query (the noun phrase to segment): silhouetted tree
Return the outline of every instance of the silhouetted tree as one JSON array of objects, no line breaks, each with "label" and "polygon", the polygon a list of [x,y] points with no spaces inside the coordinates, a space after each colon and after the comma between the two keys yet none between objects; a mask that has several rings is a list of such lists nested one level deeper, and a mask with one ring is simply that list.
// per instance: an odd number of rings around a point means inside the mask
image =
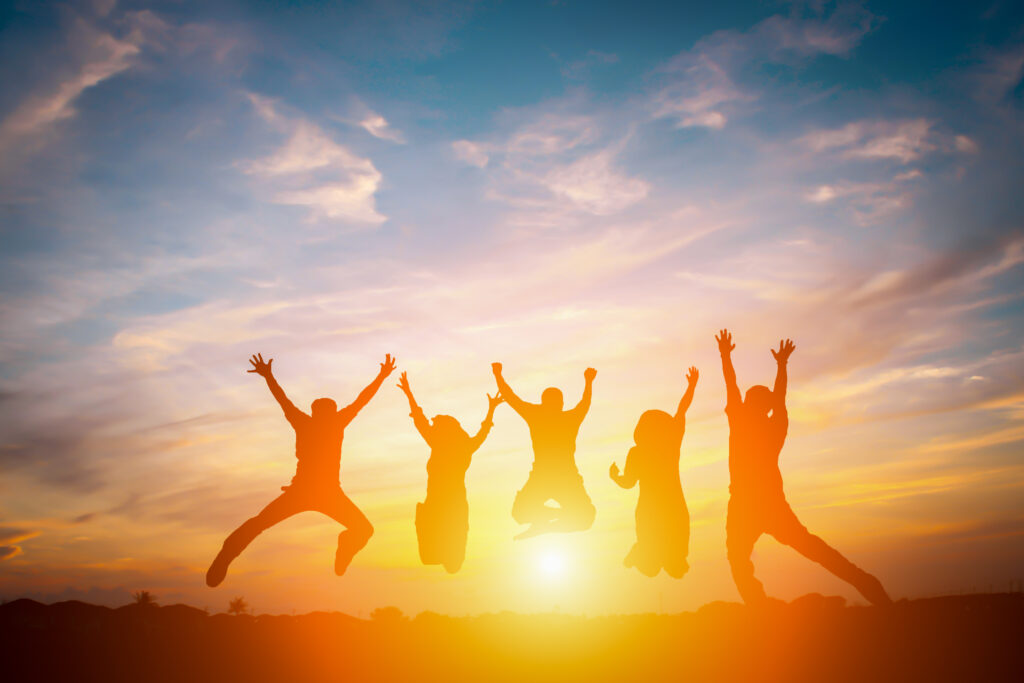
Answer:
[{"label": "silhouetted tree", "polygon": [[140,590],[133,593],[134,604],[144,607],[155,607],[158,605],[154,595],[148,591]]},{"label": "silhouetted tree", "polygon": [[228,608],[228,613],[236,616],[246,614],[249,612],[250,607],[246,600],[240,596],[230,600]]}]

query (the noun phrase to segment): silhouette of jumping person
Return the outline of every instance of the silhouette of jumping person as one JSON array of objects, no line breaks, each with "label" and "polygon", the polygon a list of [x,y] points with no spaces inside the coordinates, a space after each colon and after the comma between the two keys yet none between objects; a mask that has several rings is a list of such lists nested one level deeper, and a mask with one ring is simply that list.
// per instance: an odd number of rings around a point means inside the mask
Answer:
[{"label": "silhouette of jumping person", "polygon": [[[580,426],[590,407],[593,381],[597,374],[595,369],[589,368],[584,372],[585,388],[580,402],[571,410],[563,410],[563,395],[559,389],[552,387],[543,390],[540,405],[524,401],[511,389],[502,376],[502,363],[493,363],[492,368],[500,395],[526,422],[529,428],[534,452],[534,463],[527,481],[517,494],[513,503],[512,516],[519,524],[530,524],[529,528],[514,538],[521,539],[552,532],[566,532],[586,530],[593,524],[596,511],[585,489],[575,462],[576,440]],[[548,500],[554,500],[559,507],[546,505]]]},{"label": "silhouette of jumping person", "polygon": [[465,475],[473,455],[483,443],[493,425],[493,415],[496,408],[503,400],[500,394],[492,397],[488,394],[488,412],[476,436],[470,437],[455,418],[447,415],[435,415],[432,421],[428,421],[413,395],[405,372],[402,372],[398,386],[406,395],[415,427],[432,450],[426,466],[428,476],[426,499],[416,505],[415,521],[420,559],[425,565],[442,564],[448,573],[456,573],[464,562],[468,528],[468,504],[465,483]]},{"label": "silhouette of jumping person", "polygon": [[660,410],[648,410],[642,414],[634,431],[635,446],[628,453],[623,473],[614,462],[609,469],[610,478],[623,489],[630,489],[639,482],[640,488],[635,514],[636,542],[622,563],[627,567],[634,567],[644,575],[654,577],[663,569],[673,578],[682,578],[690,568],[687,561],[690,530],[690,520],[680,480],[679,469],[680,449],[685,430],[685,414],[692,401],[699,374],[695,367],[690,367],[687,376],[688,385],[674,416]]},{"label": "silhouette of jumping person", "polygon": [[312,402],[310,416],[299,410],[288,398],[272,374],[272,359],[264,362],[260,353],[249,360],[253,367],[247,371],[262,376],[296,433],[295,455],[298,461],[295,475],[290,485],[281,487],[283,493],[271,502],[256,516],[249,519],[228,536],[206,575],[207,586],[215,587],[223,581],[230,563],[263,531],[291,516],[303,511],[316,511],[325,514],[346,527],[339,535],[335,561],[335,574],[342,576],[355,554],[364,547],[372,535],[374,527],[341,489],[339,481],[340,457],[345,428],[376,393],[384,380],[395,368],[395,360],[388,353],[377,376],[350,405],[340,410],[331,398],[319,398]]},{"label": "silhouette of jumping person", "polygon": [[817,536],[813,535],[801,524],[785,498],[778,459],[788,431],[788,415],[785,402],[788,358],[795,348],[791,340],[780,341],[779,349],[770,351],[779,365],[773,391],[762,385],[751,386],[742,400],[731,358],[733,348],[731,334],[724,328],[716,338],[719,346],[727,391],[726,411],[730,428],[729,447],[730,494],[727,516],[727,550],[732,574],[740,595],[746,604],[760,604],[766,599],[763,586],[755,577],[750,555],[757,540],[764,532],[791,547],[852,585],[871,603],[877,605],[890,604],[891,600],[877,578],[857,567]]}]

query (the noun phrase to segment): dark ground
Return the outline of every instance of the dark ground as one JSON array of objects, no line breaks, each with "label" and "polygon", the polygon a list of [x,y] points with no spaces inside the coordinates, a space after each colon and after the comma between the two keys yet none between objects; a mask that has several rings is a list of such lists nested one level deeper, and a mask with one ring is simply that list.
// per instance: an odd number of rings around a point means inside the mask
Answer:
[{"label": "dark ground", "polygon": [[189,606],[107,608],[74,601],[46,605],[21,599],[0,606],[0,681],[294,681],[329,680],[512,681],[575,680],[910,681],[1024,681],[1024,594],[991,594],[902,601],[889,608],[844,607],[841,600],[813,596],[755,611],[733,603],[710,603],[695,613],[586,618],[566,615],[521,615],[511,613],[455,618],[426,613],[408,621],[395,613],[368,621],[337,613],[313,613],[301,616],[212,616]]}]

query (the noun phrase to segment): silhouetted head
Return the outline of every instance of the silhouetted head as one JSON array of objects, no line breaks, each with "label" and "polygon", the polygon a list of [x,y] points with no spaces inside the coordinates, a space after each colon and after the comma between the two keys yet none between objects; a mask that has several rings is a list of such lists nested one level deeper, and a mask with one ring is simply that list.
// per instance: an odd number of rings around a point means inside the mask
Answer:
[{"label": "silhouetted head", "polygon": [[446,444],[456,443],[464,439],[469,439],[469,435],[465,431],[460,424],[454,417],[447,415],[435,415],[432,421],[432,434],[435,442]]},{"label": "silhouetted head", "polygon": [[563,408],[563,396],[561,391],[558,388],[550,387],[543,391],[541,398],[541,405],[551,410],[561,411]]},{"label": "silhouetted head", "polygon": [[672,416],[661,410],[647,410],[641,416],[634,431],[634,441],[637,446],[643,448],[656,448],[670,442],[677,432],[678,428]]},{"label": "silhouetted head", "polygon": [[337,406],[334,400],[329,398],[320,398],[313,401],[311,408],[312,417],[315,419],[320,419],[332,416],[337,413]]},{"label": "silhouetted head", "polygon": [[747,411],[751,414],[761,416],[767,416],[773,407],[772,392],[768,387],[761,385],[754,385],[747,391],[744,401],[744,405]]}]

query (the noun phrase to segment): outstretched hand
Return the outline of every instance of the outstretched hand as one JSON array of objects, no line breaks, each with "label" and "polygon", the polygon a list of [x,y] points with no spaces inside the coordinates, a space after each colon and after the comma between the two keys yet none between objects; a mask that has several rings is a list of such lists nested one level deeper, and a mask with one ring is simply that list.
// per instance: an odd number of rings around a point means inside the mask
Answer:
[{"label": "outstretched hand", "polygon": [[691,366],[688,371],[686,377],[689,385],[693,386],[697,383],[699,376],[699,372],[695,366]]},{"label": "outstretched hand", "polygon": [[780,363],[784,363],[787,362],[790,355],[796,349],[794,344],[790,339],[780,340],[778,351],[772,348],[771,352],[776,361]]},{"label": "outstretched hand", "polygon": [[396,359],[392,358],[391,354],[386,354],[385,361],[380,364],[379,376],[384,378],[390,375],[396,368]]},{"label": "outstretched hand", "polygon": [[261,354],[255,354],[249,361],[252,365],[254,367],[246,372],[250,373],[254,373],[266,378],[272,376],[272,358],[265,362],[264,361]]},{"label": "outstretched hand", "polygon": [[595,378],[597,374],[596,369],[592,368],[587,368],[584,373],[585,380],[588,382],[592,382]]},{"label": "outstretched hand", "polygon": [[493,397],[489,394],[487,394],[488,401],[489,405],[489,410],[492,411],[499,405],[504,402],[504,398],[501,395],[499,391]]},{"label": "outstretched hand", "polygon": [[729,353],[736,347],[732,342],[732,338],[731,334],[728,330],[723,328],[718,336],[716,336],[716,340],[718,343],[720,353],[724,354]]},{"label": "outstretched hand", "polygon": [[610,477],[613,481],[617,481],[620,476],[620,471],[616,463],[612,463],[609,469],[609,473]]},{"label": "outstretched hand", "polygon": [[408,395],[411,395],[411,388],[408,381],[407,377],[407,373],[403,371],[400,376],[399,382],[397,385],[402,391]]},{"label": "outstretched hand", "polygon": [[502,363],[498,362],[495,362],[491,364],[493,374],[496,376],[500,376],[503,370]]}]

